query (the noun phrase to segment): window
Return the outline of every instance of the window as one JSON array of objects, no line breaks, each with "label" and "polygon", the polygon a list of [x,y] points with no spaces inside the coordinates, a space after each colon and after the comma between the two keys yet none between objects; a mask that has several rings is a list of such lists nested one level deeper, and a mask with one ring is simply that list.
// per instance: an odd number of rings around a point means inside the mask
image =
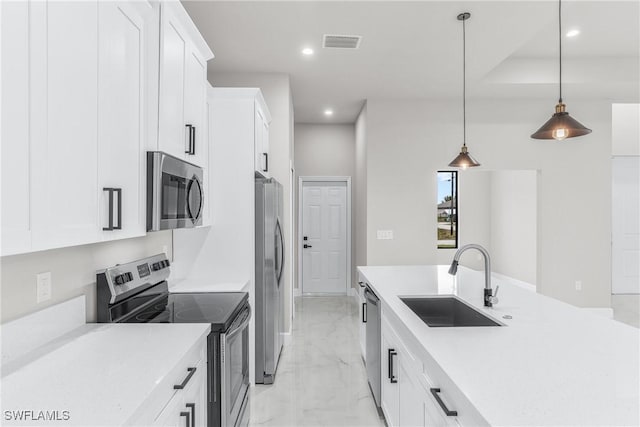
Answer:
[{"label": "window", "polygon": [[438,187],[437,192],[437,247],[440,249],[456,249],[458,246],[458,204],[457,197],[458,193],[457,182],[457,171],[438,171],[437,180]]}]

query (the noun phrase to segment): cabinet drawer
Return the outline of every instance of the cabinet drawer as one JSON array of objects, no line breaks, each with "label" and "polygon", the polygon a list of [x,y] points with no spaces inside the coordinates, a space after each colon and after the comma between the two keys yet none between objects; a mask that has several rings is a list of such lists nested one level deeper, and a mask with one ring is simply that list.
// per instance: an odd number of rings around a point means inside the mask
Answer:
[{"label": "cabinet drawer", "polygon": [[[196,343],[173,369],[159,381],[158,385],[145,401],[139,410],[130,420],[127,425],[151,425],[163,410],[171,404],[173,398],[180,398],[185,394],[180,392],[191,390],[192,386],[196,383],[199,376],[206,378],[207,361],[206,356],[206,339],[201,342]],[[173,386],[179,386],[184,384],[184,389],[177,389]],[[188,368],[195,368],[195,371],[191,372]],[[189,375],[189,380],[185,381]]]}]

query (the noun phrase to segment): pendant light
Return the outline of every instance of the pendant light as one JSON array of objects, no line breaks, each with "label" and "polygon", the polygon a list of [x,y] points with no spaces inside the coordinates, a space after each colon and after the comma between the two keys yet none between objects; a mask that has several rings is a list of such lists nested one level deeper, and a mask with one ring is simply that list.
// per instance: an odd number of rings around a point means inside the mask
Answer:
[{"label": "pendant light", "polygon": [[449,165],[451,167],[458,167],[464,169],[471,167],[481,166],[468,152],[466,144],[466,37],[465,24],[466,20],[470,18],[471,14],[467,12],[458,14],[457,19],[462,22],[463,30],[463,144],[460,153]]},{"label": "pendant light", "polygon": [[558,1],[559,58],[559,98],[558,103],[555,108],[555,112],[551,118],[530,137],[534,139],[550,139],[563,140],[567,138],[582,136],[591,133],[591,129],[587,128],[570,116],[566,110],[566,106],[563,102],[562,95],[562,13],[561,15],[562,0]]}]

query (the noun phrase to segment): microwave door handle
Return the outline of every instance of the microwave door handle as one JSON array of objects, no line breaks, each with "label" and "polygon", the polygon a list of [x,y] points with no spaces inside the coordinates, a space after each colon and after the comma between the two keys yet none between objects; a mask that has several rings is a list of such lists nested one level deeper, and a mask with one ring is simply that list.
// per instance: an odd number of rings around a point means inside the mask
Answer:
[{"label": "microwave door handle", "polygon": [[[194,222],[201,216],[202,212],[203,200],[204,196],[201,185],[198,180],[194,177],[190,183],[187,188],[187,199],[186,203],[187,211],[190,219]],[[189,196],[190,192],[195,190],[199,191],[200,194],[198,207],[194,210],[192,210],[189,202],[190,198]]]}]

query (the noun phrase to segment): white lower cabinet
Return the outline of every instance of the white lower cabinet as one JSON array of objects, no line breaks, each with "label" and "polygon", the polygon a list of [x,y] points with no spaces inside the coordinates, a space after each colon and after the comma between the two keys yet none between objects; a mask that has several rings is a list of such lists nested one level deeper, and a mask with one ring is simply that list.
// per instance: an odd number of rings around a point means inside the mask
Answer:
[{"label": "white lower cabinet", "polygon": [[[481,419],[476,417],[474,411],[466,402],[454,401],[452,397],[454,390],[450,383],[442,380],[446,385],[438,387],[434,378],[441,378],[441,374],[418,346],[396,332],[383,307],[381,324],[382,396],[382,409],[388,425],[393,426],[411,427],[416,426],[433,426],[452,427],[464,425],[480,425],[485,424]],[[462,423],[458,414],[462,407],[468,422]],[[442,401],[442,407],[438,402],[434,392]],[[450,411],[448,415],[445,410]]]},{"label": "white lower cabinet", "polygon": [[364,292],[363,281],[358,283],[362,283],[357,290],[357,294],[358,300],[360,320],[359,327],[359,340],[362,358],[366,361],[366,319],[367,313],[366,300],[364,297]]},{"label": "white lower cabinet", "polygon": [[126,425],[168,426],[183,427],[198,427],[207,425],[207,395],[206,391],[207,375],[206,342],[201,342],[196,345],[170,373],[166,375],[150,395],[145,404],[138,414],[128,421]]},{"label": "white lower cabinet", "polygon": [[197,371],[189,381],[187,386],[181,390],[177,390],[173,397],[154,421],[152,426],[167,426],[186,427],[207,426],[206,401],[206,391],[205,387],[206,383],[205,371],[207,367],[203,360],[197,367]]}]

